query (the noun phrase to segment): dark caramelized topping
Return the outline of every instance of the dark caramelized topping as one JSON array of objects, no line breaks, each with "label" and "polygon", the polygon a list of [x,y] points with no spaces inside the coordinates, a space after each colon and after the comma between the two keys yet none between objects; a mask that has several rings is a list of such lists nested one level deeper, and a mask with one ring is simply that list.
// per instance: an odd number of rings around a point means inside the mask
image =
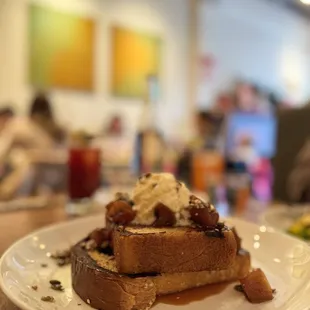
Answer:
[{"label": "dark caramelized topping", "polygon": [[217,226],[219,219],[219,214],[211,204],[203,201],[197,197],[193,195],[190,198],[190,200],[189,211],[191,216],[191,220],[193,221],[204,229],[209,230],[217,227]]},{"label": "dark caramelized topping", "polygon": [[112,230],[105,228],[101,228],[103,229],[97,229],[92,232],[89,236],[89,238],[95,242],[97,247],[99,247],[106,242],[108,242],[111,240],[112,236]]},{"label": "dark caramelized topping", "polygon": [[190,209],[190,211],[191,219],[197,224],[203,228],[206,229],[208,229],[216,227],[217,224],[219,219],[219,214],[216,212],[211,212],[207,209],[205,208],[203,209],[194,207]]},{"label": "dark caramelized topping", "polygon": [[217,227],[218,228],[221,230],[222,230],[226,229],[225,224],[222,222],[218,222]]},{"label": "dark caramelized topping", "polygon": [[85,241],[81,243],[81,247],[87,251],[90,251],[97,250],[102,253],[108,254],[109,255],[113,255],[113,230],[111,229],[104,228],[102,229],[97,229],[90,233],[88,237]]},{"label": "dark caramelized topping", "polygon": [[242,285],[240,283],[239,285],[235,285],[234,288],[237,292],[239,292],[244,293],[244,289]]},{"label": "dark caramelized topping", "polygon": [[161,203],[158,203],[155,207],[155,215],[156,219],[154,223],[153,222],[153,226],[158,227],[167,227],[174,226],[176,222],[175,214],[171,211],[168,207]]},{"label": "dark caramelized topping", "polygon": [[107,208],[107,219],[112,222],[118,225],[128,225],[134,219],[136,214],[133,210],[129,202],[122,200],[117,200],[108,204],[106,208]]},{"label": "dark caramelized topping", "polygon": [[113,247],[109,246],[108,246],[104,248],[102,247],[98,249],[97,249],[99,253],[101,253],[109,256],[113,256],[114,254]]},{"label": "dark caramelized topping", "polygon": [[242,290],[243,291],[239,290],[244,293],[248,300],[252,303],[260,303],[272,300],[274,297],[275,290],[271,288],[271,286],[263,271],[260,269],[256,269],[252,271],[244,278],[239,280],[242,287]]},{"label": "dark caramelized topping", "polygon": [[[225,231],[226,227],[221,225],[217,225],[214,229],[214,227],[207,228],[204,230],[205,234],[209,237],[218,238],[223,238],[225,237],[223,231]],[[221,224],[223,223],[218,223]]]}]

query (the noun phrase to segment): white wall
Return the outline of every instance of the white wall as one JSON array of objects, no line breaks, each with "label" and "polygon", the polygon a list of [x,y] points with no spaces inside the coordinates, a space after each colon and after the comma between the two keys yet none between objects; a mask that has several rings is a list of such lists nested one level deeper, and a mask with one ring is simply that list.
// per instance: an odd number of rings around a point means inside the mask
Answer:
[{"label": "white wall", "polygon": [[188,118],[187,108],[188,62],[188,32],[189,20],[186,0],[53,0],[0,0],[0,102],[8,100],[14,102],[19,112],[24,113],[27,109],[33,90],[27,80],[27,6],[30,2],[43,4],[65,11],[74,12],[83,16],[90,16],[97,19],[95,69],[95,91],[91,93],[57,90],[50,91],[55,108],[57,116],[64,125],[73,128],[86,128],[91,131],[96,131],[102,128],[104,120],[114,113],[121,113],[126,118],[128,131],[133,132],[139,122],[142,100],[130,100],[113,98],[108,91],[110,63],[110,42],[109,29],[111,25],[116,24],[160,35],[164,40],[163,63],[163,94],[159,105],[161,113],[160,126],[168,135],[172,132],[176,124],[186,122]]},{"label": "white wall", "polygon": [[310,31],[309,22],[279,6],[263,0],[224,0],[216,1],[206,0],[201,2],[199,30],[199,50],[202,55],[212,54],[216,62],[213,78],[209,80],[205,80],[200,83],[198,91],[198,101],[204,106],[210,106],[214,98],[219,91],[224,90],[237,78],[246,78],[267,87],[283,96],[302,104],[305,100],[309,99],[310,81]]}]

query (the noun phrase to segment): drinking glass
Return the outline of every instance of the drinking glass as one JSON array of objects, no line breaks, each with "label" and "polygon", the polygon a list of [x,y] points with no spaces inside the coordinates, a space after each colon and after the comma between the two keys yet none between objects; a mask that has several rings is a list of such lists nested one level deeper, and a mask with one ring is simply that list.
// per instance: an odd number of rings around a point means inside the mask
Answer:
[{"label": "drinking glass", "polygon": [[91,207],[91,200],[93,195],[100,185],[101,177],[101,154],[99,149],[91,148],[74,148],[69,150],[68,165],[68,197],[67,212],[72,215],[81,215],[87,213]]}]

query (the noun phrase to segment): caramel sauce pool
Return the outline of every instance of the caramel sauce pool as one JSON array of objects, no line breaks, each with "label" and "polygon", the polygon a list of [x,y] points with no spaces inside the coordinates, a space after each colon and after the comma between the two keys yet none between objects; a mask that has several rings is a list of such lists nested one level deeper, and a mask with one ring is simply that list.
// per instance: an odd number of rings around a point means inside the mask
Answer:
[{"label": "caramel sauce pool", "polygon": [[198,288],[191,289],[178,293],[162,296],[157,297],[155,305],[159,304],[180,305],[187,305],[191,303],[196,301],[200,301],[212,296],[222,293],[231,283],[222,283],[220,284],[216,284],[208,285]]}]

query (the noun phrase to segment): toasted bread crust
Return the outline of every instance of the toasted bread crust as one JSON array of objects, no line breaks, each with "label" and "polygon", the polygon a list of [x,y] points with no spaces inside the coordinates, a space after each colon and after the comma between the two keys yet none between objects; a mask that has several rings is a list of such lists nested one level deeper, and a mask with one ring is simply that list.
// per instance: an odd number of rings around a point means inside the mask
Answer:
[{"label": "toasted bread crust", "polygon": [[147,277],[131,278],[117,273],[101,267],[96,263],[79,244],[72,249],[72,284],[73,288],[83,301],[87,303],[92,307],[96,309],[113,310],[120,310],[149,309],[156,299],[156,289],[152,280]]},{"label": "toasted bread crust", "polygon": [[250,269],[250,254],[244,251],[237,255],[232,265],[229,269],[220,271],[207,271],[183,273],[167,274],[152,276],[130,276],[122,275],[116,272],[116,266],[112,256],[111,258],[96,252],[88,253],[78,244],[72,249],[72,278],[73,288],[83,301],[89,304],[95,309],[114,310],[145,310],[150,309],[155,300],[157,295],[164,295],[182,291],[187,289],[214,283],[232,281],[242,278],[247,275]]},{"label": "toasted bread crust", "polygon": [[114,253],[116,260],[116,265],[119,272],[127,274],[154,273],[169,273],[192,272],[206,270],[221,270],[229,268],[233,264],[237,251],[237,244],[233,233],[229,230],[223,232],[224,237],[222,238],[207,236],[205,232],[189,228],[167,228],[163,229],[149,228],[137,228],[130,227],[116,229],[114,233]]}]

